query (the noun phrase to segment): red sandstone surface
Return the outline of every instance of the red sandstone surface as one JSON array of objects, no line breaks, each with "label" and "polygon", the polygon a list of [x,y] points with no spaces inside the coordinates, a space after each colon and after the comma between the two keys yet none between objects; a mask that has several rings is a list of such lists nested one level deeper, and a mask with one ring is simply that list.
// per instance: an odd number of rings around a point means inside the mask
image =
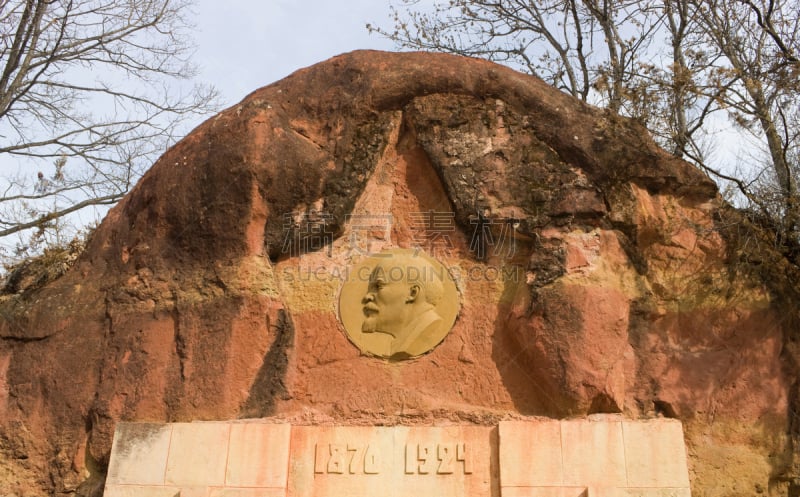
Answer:
[{"label": "red sandstone surface", "polygon": [[[116,422],[219,420],[269,416],[301,424],[431,424],[450,422],[484,425],[525,416],[564,418],[607,412],[632,418],[675,417],[684,423],[693,493],[701,496],[787,495],[794,472],[796,373],[792,342],[797,309],[780,296],[785,272],[739,216],[723,204],[710,180],[688,164],[660,150],[639,125],[578,102],[534,78],[488,62],[446,55],[355,52],[310,67],[250,94],[245,100],[207,121],[166,153],[107,217],[74,267],[58,281],[0,300],[0,480],[11,495],[100,495]],[[420,244],[458,275],[461,307],[454,329],[435,350],[417,359],[395,362],[364,356],[347,340],[336,310],[341,274],[371,251]],[[392,221],[386,229],[358,224],[372,216]]]}]

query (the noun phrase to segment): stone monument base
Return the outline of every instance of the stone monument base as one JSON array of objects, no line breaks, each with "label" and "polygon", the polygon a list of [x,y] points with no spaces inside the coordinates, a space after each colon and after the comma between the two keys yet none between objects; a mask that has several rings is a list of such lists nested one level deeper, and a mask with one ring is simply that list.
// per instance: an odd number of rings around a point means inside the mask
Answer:
[{"label": "stone monument base", "polygon": [[680,421],[667,419],[633,421],[611,416],[590,419],[504,421],[495,426],[459,425],[370,427],[362,426],[299,426],[261,420],[161,424],[141,423],[120,423],[116,429],[104,497],[420,497],[431,496],[508,497],[690,497],[685,445]]}]

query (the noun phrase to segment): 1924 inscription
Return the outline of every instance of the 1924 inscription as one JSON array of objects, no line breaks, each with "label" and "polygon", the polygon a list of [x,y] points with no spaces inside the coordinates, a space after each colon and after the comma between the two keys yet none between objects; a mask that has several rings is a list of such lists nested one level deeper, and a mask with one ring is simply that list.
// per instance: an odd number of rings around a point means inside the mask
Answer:
[{"label": "1924 inscription", "polygon": [[[422,475],[433,474],[444,475],[457,473],[464,474],[473,474],[473,463],[471,454],[466,443],[406,443],[404,452],[405,460],[404,473],[410,475],[415,474]],[[381,473],[383,459],[379,450],[368,444],[316,443],[315,450],[314,473],[319,474],[362,475],[376,475]]]},{"label": "1924 inscription", "polygon": [[472,462],[467,451],[467,445],[463,443],[443,443],[438,444],[407,444],[405,448],[405,474],[452,474],[457,471],[466,474],[472,474]]}]

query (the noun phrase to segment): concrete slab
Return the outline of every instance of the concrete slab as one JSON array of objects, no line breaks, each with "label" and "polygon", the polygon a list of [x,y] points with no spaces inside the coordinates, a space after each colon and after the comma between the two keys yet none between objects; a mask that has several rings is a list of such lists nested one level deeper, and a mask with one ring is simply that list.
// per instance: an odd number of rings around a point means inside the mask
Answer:
[{"label": "concrete slab", "polygon": [[179,497],[209,497],[210,489],[208,486],[203,485],[199,486],[185,486],[181,488],[180,492]]},{"label": "concrete slab", "polygon": [[226,487],[257,487],[286,488],[288,475],[289,448],[291,431],[291,426],[286,424],[242,423],[230,425],[230,438],[227,461],[227,471],[225,481]]},{"label": "concrete slab", "polygon": [[557,420],[532,423],[524,421],[515,421],[501,422],[499,426],[499,442],[501,449],[499,454],[500,484],[504,487],[559,487],[563,485],[563,475],[561,445],[561,423]]},{"label": "concrete slab", "polygon": [[687,459],[681,423],[677,420],[665,419],[643,421],[623,421],[622,426],[624,437],[628,483],[628,487],[689,487]]},{"label": "concrete slab", "polygon": [[286,490],[282,488],[234,488],[227,487],[223,488],[213,488],[210,490],[209,497],[286,497]]},{"label": "concrete slab", "polygon": [[136,485],[119,485],[107,483],[105,489],[103,496],[106,497],[182,497],[180,488],[174,487],[158,486]]},{"label": "concrete slab", "polygon": [[163,424],[139,423],[119,423],[116,428],[112,447],[107,479],[109,485],[121,484],[160,485],[164,483],[164,479],[173,425]]},{"label": "concrete slab", "polygon": [[588,490],[584,487],[503,487],[502,492],[502,497],[588,497]]},{"label": "concrete slab", "polygon": [[621,422],[615,421],[566,420],[561,422],[561,445],[564,479],[563,484],[569,486],[578,486],[627,487],[627,482],[623,436]]},{"label": "concrete slab", "polygon": [[624,421],[621,417],[610,416],[599,419],[508,421],[499,424],[499,450],[501,497],[542,497],[576,495],[587,497],[691,497],[681,422],[665,419]]},{"label": "concrete slab", "polygon": [[173,427],[166,472],[164,480],[166,484],[178,486],[224,486],[225,479],[230,427],[230,423],[174,423]]},{"label": "concrete slab", "polygon": [[[691,490],[687,487],[685,488],[630,488],[618,489],[611,497],[691,497]],[[603,494],[591,494],[591,496]]]}]

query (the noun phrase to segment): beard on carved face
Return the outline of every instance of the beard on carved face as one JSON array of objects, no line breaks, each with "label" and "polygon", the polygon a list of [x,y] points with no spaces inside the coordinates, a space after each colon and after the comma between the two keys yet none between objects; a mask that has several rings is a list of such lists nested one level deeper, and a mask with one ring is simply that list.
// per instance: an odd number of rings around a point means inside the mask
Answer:
[{"label": "beard on carved face", "polygon": [[375,314],[366,317],[362,324],[362,332],[367,333],[375,333],[377,330],[377,316]]}]

